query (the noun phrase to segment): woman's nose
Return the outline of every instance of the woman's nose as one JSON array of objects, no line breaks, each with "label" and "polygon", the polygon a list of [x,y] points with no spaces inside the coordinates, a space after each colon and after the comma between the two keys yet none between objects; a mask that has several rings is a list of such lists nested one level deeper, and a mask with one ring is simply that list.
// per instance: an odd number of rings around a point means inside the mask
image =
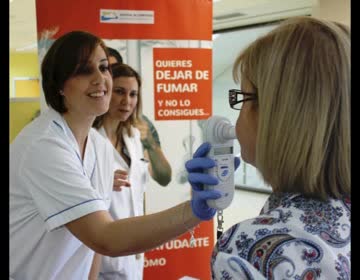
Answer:
[{"label": "woman's nose", "polygon": [[128,104],[130,101],[130,95],[127,93],[126,93],[122,96],[121,103],[124,104]]},{"label": "woman's nose", "polygon": [[92,82],[93,85],[97,85],[102,84],[105,82],[105,78],[102,72],[98,69],[97,69],[94,74]]}]

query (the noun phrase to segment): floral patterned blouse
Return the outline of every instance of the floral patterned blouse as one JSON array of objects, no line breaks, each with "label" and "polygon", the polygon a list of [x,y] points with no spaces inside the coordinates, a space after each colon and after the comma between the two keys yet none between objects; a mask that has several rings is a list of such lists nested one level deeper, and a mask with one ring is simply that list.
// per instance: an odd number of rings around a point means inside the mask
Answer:
[{"label": "floral patterned blouse", "polygon": [[350,279],[350,217],[351,205],[350,198],[340,199],[331,199],[327,202],[307,198],[302,195],[285,193],[277,194],[272,193],[268,199],[258,217],[244,221],[233,226],[224,233],[218,241],[214,249],[211,262],[212,278],[220,280],[260,279],[290,279],[299,280],[322,279],[331,280]]}]

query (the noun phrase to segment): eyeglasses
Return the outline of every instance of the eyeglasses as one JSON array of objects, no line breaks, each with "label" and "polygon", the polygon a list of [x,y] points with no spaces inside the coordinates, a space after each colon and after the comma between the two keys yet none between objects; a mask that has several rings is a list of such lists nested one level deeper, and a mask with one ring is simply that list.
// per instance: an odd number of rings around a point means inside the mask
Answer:
[{"label": "eyeglasses", "polygon": [[230,89],[228,95],[229,100],[229,104],[231,108],[237,110],[241,110],[243,102],[251,100],[256,100],[257,98],[258,97],[254,94],[256,93],[247,93],[237,89]]}]

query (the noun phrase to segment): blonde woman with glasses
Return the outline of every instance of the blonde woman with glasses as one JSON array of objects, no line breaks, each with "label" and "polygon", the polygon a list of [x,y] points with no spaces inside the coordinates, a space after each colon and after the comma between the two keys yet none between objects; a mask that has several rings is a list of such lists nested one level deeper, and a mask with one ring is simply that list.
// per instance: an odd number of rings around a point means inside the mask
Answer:
[{"label": "blonde woman with glasses", "polygon": [[[350,216],[351,212],[350,187],[350,33],[348,28],[338,23],[307,17],[296,17],[285,21],[272,31],[255,41],[237,56],[233,69],[233,75],[236,82],[241,82],[241,90],[229,90],[230,108],[241,109],[236,125],[236,132],[241,148],[241,154],[244,161],[256,167],[264,179],[272,188],[273,192],[257,217],[235,224],[220,237],[214,249],[211,262],[213,279],[350,279]],[[215,178],[205,174],[198,175],[200,170],[209,168],[209,160],[206,155],[210,147],[209,143],[203,143],[196,152],[193,159],[186,163],[190,183],[197,188]]]}]

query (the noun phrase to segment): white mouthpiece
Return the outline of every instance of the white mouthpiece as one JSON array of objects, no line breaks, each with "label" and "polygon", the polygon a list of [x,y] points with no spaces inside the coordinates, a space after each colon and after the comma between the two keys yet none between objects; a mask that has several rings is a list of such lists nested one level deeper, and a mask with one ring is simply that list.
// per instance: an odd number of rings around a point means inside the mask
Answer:
[{"label": "white mouthpiece", "polygon": [[205,141],[208,141],[212,143],[223,143],[229,140],[235,139],[236,137],[235,127],[233,126],[227,118],[218,116],[214,116],[207,119],[205,126],[204,134],[205,138]]}]

